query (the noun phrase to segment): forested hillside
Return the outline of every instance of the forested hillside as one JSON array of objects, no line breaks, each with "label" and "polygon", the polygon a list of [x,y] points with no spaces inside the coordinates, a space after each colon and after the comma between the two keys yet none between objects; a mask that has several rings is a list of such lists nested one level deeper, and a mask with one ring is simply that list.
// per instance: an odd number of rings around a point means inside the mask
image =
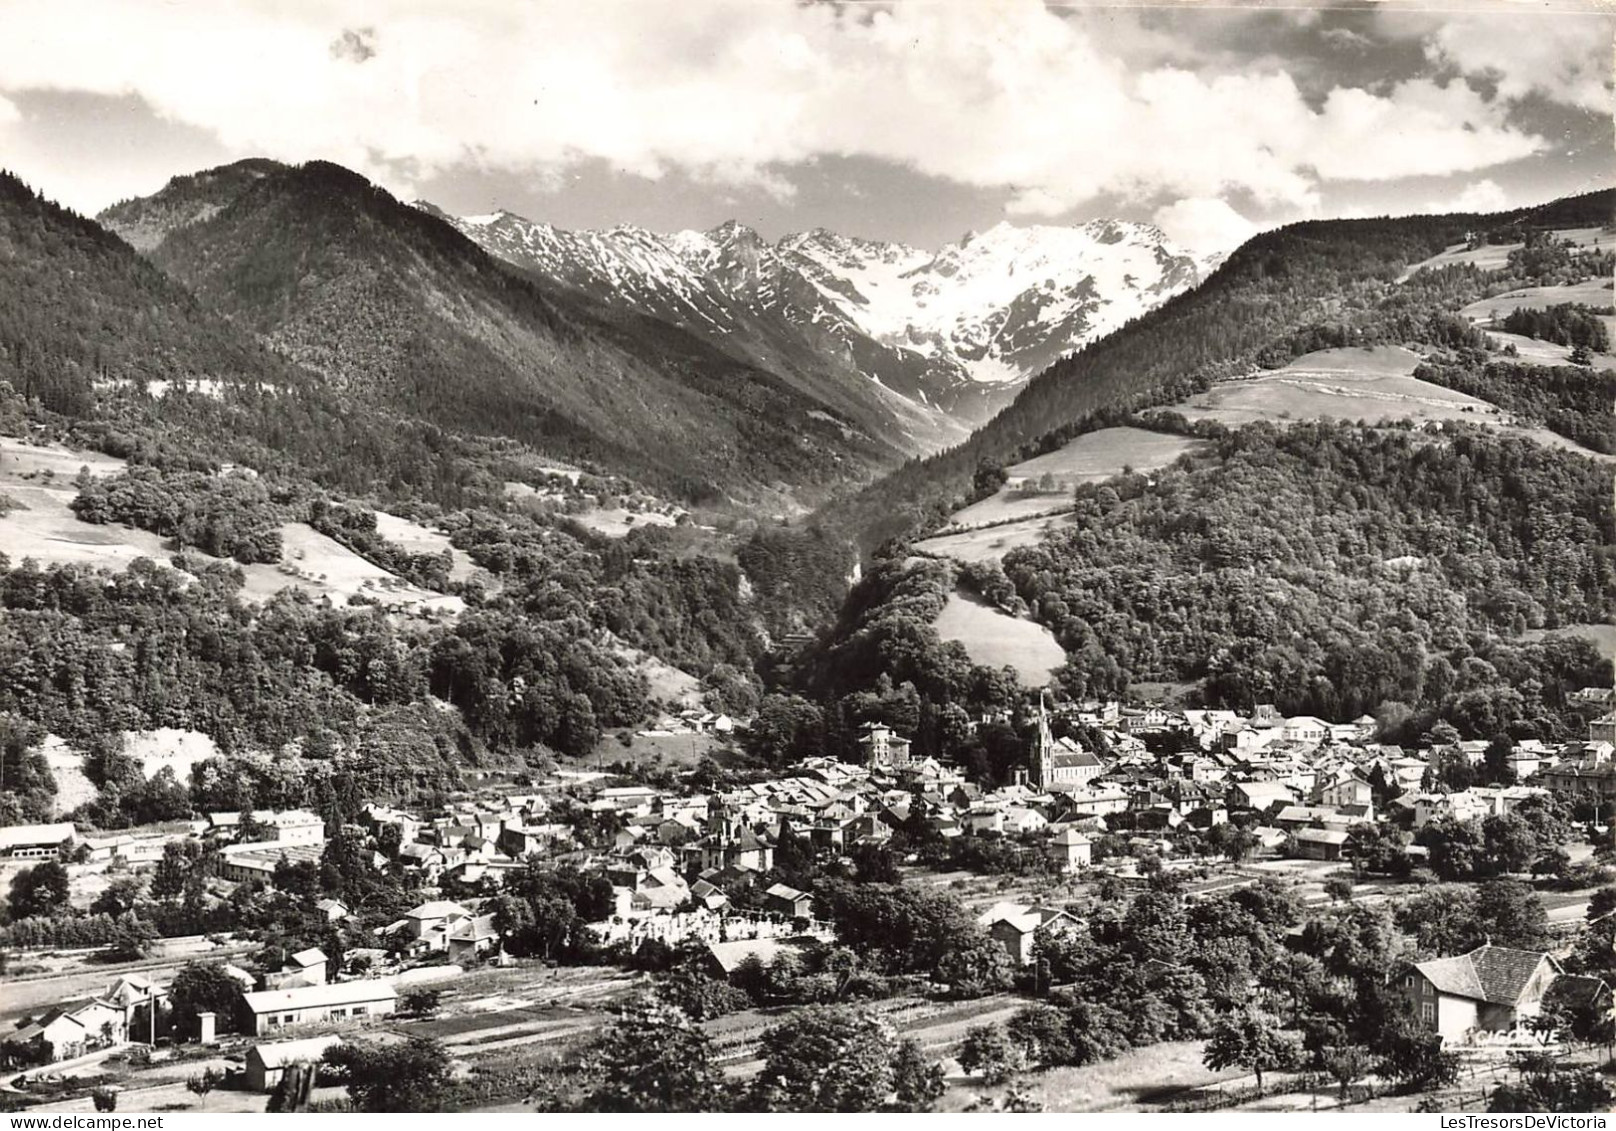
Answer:
[{"label": "forested hillside", "polygon": [[961,568],[940,561],[885,559],[855,589],[838,624],[798,669],[797,689],[818,705],[806,722],[783,712],[791,737],[813,724],[849,744],[860,720],[881,717],[912,728],[921,749],[992,769],[1012,764],[1020,746],[985,727],[969,737],[959,722],[1015,700],[1006,675],[972,667],[959,645],[940,642],[932,624],[956,583],[999,605],[1022,608],[1053,631],[1069,658],[1055,685],[1069,696],[1123,696],[1139,681],[1185,683],[1194,702],[1242,709],[1268,701],[1285,713],[1344,719],[1371,712],[1384,721],[1383,737],[1415,739],[1441,718],[1467,737],[1576,737],[1583,718],[1567,694],[1610,679],[1610,662],[1579,637],[1524,640],[1524,629],[1606,622],[1616,608],[1616,533],[1608,467],[1578,456],[1461,425],[1435,432],[1341,424],[1198,428],[1214,444],[1153,477],[1130,475],[1078,489],[1074,522],[1035,546],[1010,551],[1002,564]]},{"label": "forested hillside", "polygon": [[867,553],[891,537],[907,537],[936,524],[970,491],[972,477],[981,466],[996,467],[1054,448],[1091,424],[1095,413],[1162,405],[1258,366],[1274,368],[1310,350],[1342,345],[1418,342],[1460,346],[1472,332],[1450,313],[1466,303],[1531,281],[1558,281],[1566,257],[1549,250],[1512,256],[1509,269],[1489,274],[1469,265],[1419,273],[1405,283],[1396,281],[1404,268],[1476,233],[1522,234],[1519,228],[1609,223],[1616,193],[1602,192],[1556,202],[1550,207],[1488,217],[1460,215],[1301,223],[1259,235],[1238,249],[1207,282],[1043,372],[1013,403],[961,446],[929,459],[913,461],[868,487],[822,508],[822,519],[856,538]]},{"label": "forested hillside", "polygon": [[891,445],[840,420],[834,410],[760,369],[743,364],[665,322],[588,307],[576,295],[540,283],[493,258],[441,219],[405,205],[345,168],[318,162],[211,184],[208,205],[186,211],[172,199],[152,198],[157,216],[144,216],[138,202],[122,206],[108,217],[140,234],[176,211],[202,218],[172,228],[151,252],[154,261],[212,308],[236,320],[338,389],[351,404],[368,404],[464,433],[510,437],[559,458],[588,461],[694,502],[725,496],[789,495],[799,487],[810,498],[895,458]]},{"label": "forested hillside", "polygon": [[288,389],[301,383],[301,375],[259,343],[202,308],[192,296],[98,225],[47,202],[12,175],[0,171],[0,376],[23,396],[51,410],[73,416],[87,415],[95,405],[97,383],[210,380],[249,389],[264,385]]}]

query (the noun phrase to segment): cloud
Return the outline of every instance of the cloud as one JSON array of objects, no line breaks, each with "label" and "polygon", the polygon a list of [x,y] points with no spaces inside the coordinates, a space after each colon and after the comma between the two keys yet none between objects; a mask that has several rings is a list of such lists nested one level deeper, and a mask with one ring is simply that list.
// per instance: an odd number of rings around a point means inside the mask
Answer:
[{"label": "cloud", "polygon": [[1484,179],[1468,185],[1462,193],[1445,207],[1433,206],[1433,211],[1448,211],[1484,213],[1502,211],[1511,205],[1504,189],[1491,179]]},{"label": "cloud", "polygon": [[1450,65],[1466,74],[1494,79],[1499,98],[1517,101],[1533,93],[1557,102],[1602,114],[1612,111],[1612,22],[1609,17],[1581,18],[1559,12],[1536,17],[1459,17],[1443,22],[1426,39],[1426,53],[1433,61]]},{"label": "cloud", "polygon": [[358,29],[344,29],[335,41],[331,43],[329,50],[331,57],[335,59],[344,59],[356,63],[362,63],[373,57],[376,52],[373,44],[375,33],[373,28],[366,27]]},{"label": "cloud", "polygon": [[1335,48],[1356,51],[1368,50],[1374,46],[1374,40],[1368,36],[1343,26],[1338,26],[1325,29],[1320,33],[1320,38]]},{"label": "cloud", "polygon": [[1223,200],[1208,198],[1184,198],[1158,209],[1152,219],[1172,240],[1195,253],[1202,254],[1231,250],[1248,240],[1261,229]]},{"label": "cloud", "polygon": [[[1311,102],[1273,59],[1239,68],[1223,58],[1141,62],[1125,54],[1146,39],[1103,13],[1060,14],[1037,0],[899,4],[891,7],[714,0],[669,4],[627,0],[547,0],[521,5],[495,0],[249,0],[233,5],[176,5],[166,0],[0,0],[0,89],[52,88],[139,95],[164,119],[209,129],[228,150],[298,160],[323,156],[397,185],[402,170],[421,178],[466,164],[540,176],[593,160],[651,179],[676,170],[699,181],[790,196],[792,168],[828,156],[875,158],[968,186],[1012,191],[1012,212],[1054,216],[1099,196],[1215,198],[1244,193],[1260,206],[1305,211],[1317,206],[1321,179],[1387,180],[1410,175],[1473,173],[1545,146],[1462,83],[1398,82],[1372,89],[1341,87]],[[1462,34],[1442,51],[1471,50]]]}]

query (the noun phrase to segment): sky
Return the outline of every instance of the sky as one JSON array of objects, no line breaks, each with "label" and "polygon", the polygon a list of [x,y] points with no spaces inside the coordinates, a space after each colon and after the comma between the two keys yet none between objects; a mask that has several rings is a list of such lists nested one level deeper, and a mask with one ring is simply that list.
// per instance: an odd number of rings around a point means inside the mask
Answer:
[{"label": "sky", "polygon": [[0,0],[0,162],[49,197],[87,214],[160,188],[169,177],[251,156],[332,160],[361,172],[403,199],[425,198],[458,215],[507,210],[567,228],[705,229],[735,218],[772,238],[816,227],[930,249],[995,224],[1070,224],[1104,216],[1157,223],[1192,251],[1226,250],[1262,228],[1306,218],[1510,208],[1616,184],[1611,81],[1614,9],[1574,0],[1343,8],[1048,4],[1033,0],[173,0]]}]

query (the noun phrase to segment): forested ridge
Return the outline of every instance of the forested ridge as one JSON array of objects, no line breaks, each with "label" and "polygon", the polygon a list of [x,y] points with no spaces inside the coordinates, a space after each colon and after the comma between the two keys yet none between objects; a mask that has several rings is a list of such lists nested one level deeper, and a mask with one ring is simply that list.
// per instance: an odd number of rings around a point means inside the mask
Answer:
[{"label": "forested ridge", "polygon": [[[962,445],[927,459],[909,461],[895,472],[820,509],[824,523],[855,538],[867,554],[888,539],[908,539],[936,525],[969,494],[971,477],[980,466],[1001,467],[1049,450],[1091,427],[1096,415],[1165,405],[1256,367],[1277,367],[1311,350],[1348,345],[1426,343],[1447,347],[1481,343],[1480,333],[1451,313],[1467,303],[1526,284],[1566,282],[1611,273],[1611,253],[1574,254],[1541,237],[1542,228],[1609,223],[1616,194],[1606,190],[1495,216],[1456,215],[1299,223],[1261,234],[1241,246],[1206,282],[1051,367],[1033,380],[1014,402]],[[1522,238],[1528,246],[1509,255],[1507,267],[1492,272],[1465,265],[1422,271],[1399,283],[1402,270],[1460,241],[1488,232],[1501,239]]]},{"label": "forested ridge", "polygon": [[744,365],[669,324],[597,310],[491,257],[451,226],[333,164],[312,162],[245,182],[238,193],[204,219],[173,229],[153,252],[154,260],[211,306],[233,317],[348,394],[458,431],[515,438],[565,458],[594,461],[693,501],[783,484],[815,490],[890,458],[881,441],[846,429],[823,406],[761,369]]}]

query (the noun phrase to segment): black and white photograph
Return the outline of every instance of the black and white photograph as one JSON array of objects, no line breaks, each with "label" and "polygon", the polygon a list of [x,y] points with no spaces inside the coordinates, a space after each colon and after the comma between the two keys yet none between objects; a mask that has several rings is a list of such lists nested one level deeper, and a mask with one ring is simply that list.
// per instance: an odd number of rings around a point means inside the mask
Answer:
[{"label": "black and white photograph", "polygon": [[1319,4],[1004,0],[0,0],[0,1121],[8,1127],[194,1131],[250,1115],[445,1113],[592,1120],[594,1113],[982,1113],[1392,1115],[1435,1131],[1499,1113],[1611,1113],[1616,1095],[1616,4],[1595,0]]}]

